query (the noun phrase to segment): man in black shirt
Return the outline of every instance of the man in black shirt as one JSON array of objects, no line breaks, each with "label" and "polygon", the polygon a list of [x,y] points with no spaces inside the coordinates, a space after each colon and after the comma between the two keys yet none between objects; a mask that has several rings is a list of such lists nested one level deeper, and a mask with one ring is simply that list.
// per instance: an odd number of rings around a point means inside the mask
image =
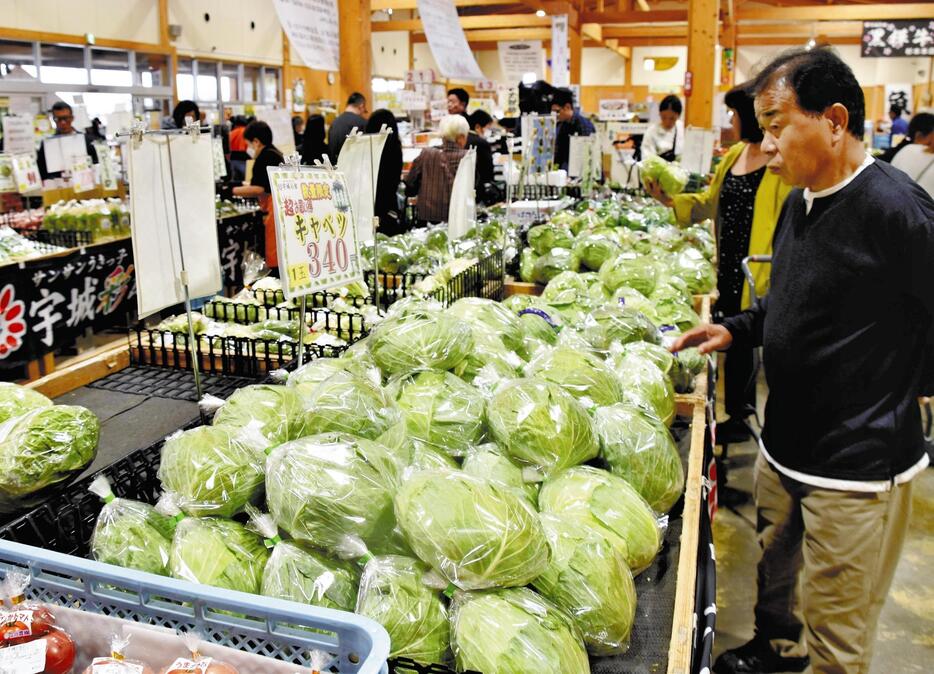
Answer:
[{"label": "man in black shirt", "polygon": [[[83,137],[85,150],[93,163],[98,163],[98,156],[90,138],[74,129],[73,124],[74,117],[72,107],[63,101],[58,101],[52,105],[51,113],[56,127],[54,137],[74,134]],[[50,179],[56,179],[62,176],[62,171],[48,171],[45,153],[45,140],[38,150],[37,159],[37,167],[43,180]],[[71,158],[65,157],[66,165],[70,162]]]},{"label": "man in black shirt", "polygon": [[495,184],[495,173],[492,149],[490,144],[486,137],[486,131],[493,123],[492,117],[484,109],[478,109],[467,118],[471,129],[468,135],[468,147],[476,147],[476,192],[477,200],[485,204],[494,204],[501,200],[499,191]]},{"label": "man in black shirt", "polygon": [[243,137],[247,144],[247,154],[254,160],[250,183],[235,187],[232,191],[233,195],[257,199],[264,216],[265,244],[266,265],[272,269],[278,268],[276,237],[270,183],[267,170],[269,166],[278,167],[283,161],[283,155],[272,143],[273,138],[271,128],[263,121],[253,121],[244,129]]},{"label": "man in black shirt", "polygon": [[762,345],[769,391],[756,478],[757,526],[762,555],[758,568],[755,639],[723,654],[714,665],[715,673],[803,671],[809,660],[814,674],[865,674],[869,671],[876,626],[904,541],[910,509],[911,480],[927,466],[917,398],[931,388],[923,364],[930,357],[934,306],[934,201],[903,173],[868,156],[863,145],[864,97],[851,69],[827,49],[788,52],[766,67],[756,80],[756,113],[765,134],[761,149],[771,157],[767,168],[797,187],[786,200],[775,234],[770,292],[752,308],[717,325],[701,326],[688,332],[673,345],[674,350],[697,344],[704,353],[737,345]]},{"label": "man in black shirt", "polygon": [[555,163],[559,169],[567,170],[570,156],[570,137],[575,136],[590,136],[595,132],[595,128],[590,120],[583,116],[574,106],[573,92],[569,89],[559,88],[555,92],[552,102],[552,110],[557,116],[558,122],[556,132],[555,157]]},{"label": "man in black shirt", "polygon": [[328,130],[328,152],[331,162],[336,165],[339,157],[340,151],[346,139],[355,127],[362,133],[367,125],[365,117],[368,113],[366,99],[361,93],[354,92],[348,99],[345,111],[336,118]]}]

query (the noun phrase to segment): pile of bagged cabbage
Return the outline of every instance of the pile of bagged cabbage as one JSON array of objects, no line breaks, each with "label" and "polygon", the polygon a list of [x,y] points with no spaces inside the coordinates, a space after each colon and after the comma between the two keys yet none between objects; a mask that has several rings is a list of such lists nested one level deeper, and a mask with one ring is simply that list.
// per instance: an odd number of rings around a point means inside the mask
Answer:
[{"label": "pile of bagged cabbage", "polygon": [[359,613],[382,623],[391,636],[393,656],[491,674],[589,671],[589,658],[626,652],[637,606],[633,577],[651,566],[663,538],[663,516],[680,499],[684,480],[682,463],[669,426],[674,415],[675,358],[661,346],[662,334],[643,313],[611,301],[577,321],[574,298],[561,296],[551,305],[537,298],[501,303],[469,297],[448,307],[410,297],[395,304],[367,338],[351,346],[340,359],[318,359],[289,374],[285,385],[254,385],[238,390],[217,411],[211,425],[175,433],[165,441],[158,474],[165,492],[157,506],[112,497],[106,484],[95,487],[105,502],[92,539],[92,554],[98,560],[201,583]]},{"label": "pile of bagged cabbage", "polygon": [[392,274],[405,273],[423,275],[433,274],[454,259],[474,259],[486,257],[501,249],[504,236],[503,227],[495,220],[470,229],[461,239],[451,240],[446,226],[413,229],[406,233],[392,236],[376,233],[376,241],[368,241],[361,245],[360,252],[364,268],[371,269],[376,265],[381,273]]},{"label": "pile of bagged cabbage", "polygon": [[96,456],[100,427],[99,420],[93,412],[81,406],[57,405],[41,393],[12,383],[0,383],[0,513],[10,513],[35,504],[45,490],[74,476],[86,467]]},{"label": "pile of bagged cabbage", "polygon": [[627,197],[620,201],[582,202],[576,212],[564,211],[552,217],[550,222],[530,228],[527,235],[528,246],[523,249],[520,260],[520,276],[523,281],[545,284],[563,272],[578,272],[600,282],[598,298],[606,299],[636,290],[638,299],[666,300],[668,287],[676,285],[686,295],[710,293],[716,285],[716,271],[712,261],[716,245],[707,223],[681,229],[675,226],[671,209],[638,197]]}]

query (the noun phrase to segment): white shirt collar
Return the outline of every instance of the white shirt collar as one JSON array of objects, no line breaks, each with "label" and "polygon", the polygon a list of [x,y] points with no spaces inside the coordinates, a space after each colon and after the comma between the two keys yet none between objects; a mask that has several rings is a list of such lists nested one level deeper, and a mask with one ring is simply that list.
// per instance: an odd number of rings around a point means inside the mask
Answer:
[{"label": "white shirt collar", "polygon": [[822,190],[815,192],[806,187],[803,194],[806,204],[806,213],[810,213],[813,203],[817,199],[827,197],[832,195],[848,186],[861,172],[875,161],[873,157],[867,153],[863,162],[853,173],[843,180],[832,186]]}]

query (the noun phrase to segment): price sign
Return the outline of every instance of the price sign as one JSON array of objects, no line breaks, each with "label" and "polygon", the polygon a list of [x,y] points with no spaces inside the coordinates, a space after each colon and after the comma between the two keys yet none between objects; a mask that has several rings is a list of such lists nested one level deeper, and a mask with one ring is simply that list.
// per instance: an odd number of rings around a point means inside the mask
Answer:
[{"label": "price sign", "polygon": [[12,160],[14,178],[16,182],[18,192],[23,194],[33,192],[41,189],[42,184],[35,157],[35,155],[29,154],[22,154],[20,155],[13,155]]},{"label": "price sign", "polygon": [[94,189],[96,185],[95,174],[92,162],[88,155],[83,155],[74,157],[70,168],[73,188],[76,193],[86,192]]},{"label": "price sign", "polygon": [[284,294],[287,299],[362,280],[355,223],[350,196],[345,177],[341,172],[324,169],[298,169],[286,167],[268,167],[270,181]]}]

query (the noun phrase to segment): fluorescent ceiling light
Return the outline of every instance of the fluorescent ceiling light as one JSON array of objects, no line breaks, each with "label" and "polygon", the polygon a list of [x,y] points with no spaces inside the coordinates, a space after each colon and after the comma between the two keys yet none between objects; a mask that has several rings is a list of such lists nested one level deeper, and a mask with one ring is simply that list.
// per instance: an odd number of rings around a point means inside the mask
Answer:
[{"label": "fluorescent ceiling light", "polygon": [[546,12],[542,9],[538,9],[535,14],[536,14],[536,16],[541,18],[546,16]]}]

